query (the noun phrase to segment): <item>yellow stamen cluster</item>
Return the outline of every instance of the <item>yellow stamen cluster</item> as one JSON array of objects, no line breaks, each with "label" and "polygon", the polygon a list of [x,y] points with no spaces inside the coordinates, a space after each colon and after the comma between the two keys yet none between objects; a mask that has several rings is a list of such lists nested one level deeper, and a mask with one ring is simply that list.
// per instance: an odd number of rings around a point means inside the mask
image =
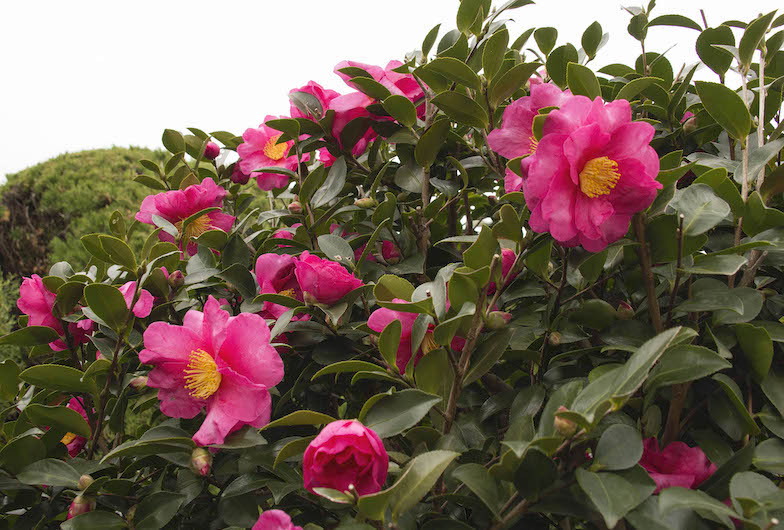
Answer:
[{"label": "yellow stamen cluster", "polygon": [[529,138],[530,152],[529,150],[531,156],[535,154],[538,147],[538,141],[534,135],[532,134]]},{"label": "yellow stamen cluster", "polygon": [[295,292],[293,288],[291,289],[287,289],[279,292],[278,294],[284,296],[291,297],[289,298],[294,298],[295,296]]},{"label": "yellow stamen cluster", "polygon": [[427,330],[422,341],[421,347],[423,354],[427,354],[432,351],[438,349],[439,347],[434,338],[433,332]]},{"label": "yellow stamen cluster", "polygon": [[607,195],[617,184],[621,176],[616,162],[606,157],[600,157],[589,160],[584,166],[579,175],[579,182],[581,191],[587,196],[593,198],[603,195]]},{"label": "yellow stamen cluster", "polygon": [[206,399],[216,392],[220,386],[222,377],[212,356],[201,349],[197,349],[190,353],[188,365],[184,371],[185,387],[193,398]]},{"label": "yellow stamen cluster", "polygon": [[185,233],[183,235],[183,226],[184,220],[178,221],[175,226],[182,237],[182,240],[186,242],[201,235],[212,228],[211,220],[208,214],[204,214],[191,222],[185,229]]},{"label": "yellow stamen cluster", "polygon": [[65,445],[67,445],[73,441],[76,437],[77,435],[73,433],[69,432],[62,437],[62,438],[60,442]]},{"label": "yellow stamen cluster", "polygon": [[273,160],[279,160],[285,157],[289,150],[289,146],[287,142],[278,144],[277,142],[281,135],[281,133],[270,138],[263,148],[264,155]]}]

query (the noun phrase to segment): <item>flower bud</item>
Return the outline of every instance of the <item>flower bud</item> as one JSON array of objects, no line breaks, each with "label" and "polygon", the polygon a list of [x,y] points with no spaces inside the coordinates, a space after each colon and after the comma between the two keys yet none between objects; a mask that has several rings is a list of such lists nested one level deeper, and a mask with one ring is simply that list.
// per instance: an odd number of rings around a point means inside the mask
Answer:
[{"label": "flower bud", "polygon": [[138,505],[133,505],[127,510],[126,515],[126,519],[128,522],[132,522]]},{"label": "flower bud", "polygon": [[495,206],[497,203],[497,197],[494,195],[488,195],[487,198],[490,205],[491,206]]},{"label": "flower bud", "polygon": [[180,270],[176,270],[170,274],[167,281],[168,281],[169,285],[172,289],[178,289],[184,285],[184,275]]},{"label": "flower bud", "polygon": [[138,376],[130,381],[129,386],[135,390],[141,390],[147,387],[148,380],[148,376]]},{"label": "flower bud", "polygon": [[685,122],[683,126],[683,130],[686,135],[691,134],[695,132],[697,128],[697,121],[696,117],[691,117],[693,118],[690,118]]},{"label": "flower bud", "polygon": [[239,163],[235,163],[230,177],[231,181],[234,183],[243,185],[249,183],[250,175],[244,173],[240,168]]},{"label": "flower bud", "polygon": [[[560,417],[556,415],[554,421],[554,426],[556,431],[561,435],[567,438],[571,438],[575,434],[577,429],[577,425],[573,421]],[[557,410],[557,412],[564,412],[568,411],[565,406],[560,406]]]},{"label": "flower bud", "polygon": [[559,346],[561,343],[561,338],[562,338],[560,333],[556,331],[553,332],[548,335],[548,341],[551,346]]},{"label": "flower bud", "polygon": [[487,319],[487,328],[491,330],[497,330],[503,328],[511,320],[512,316],[510,313],[501,311],[494,311],[490,313]]},{"label": "flower bud", "polygon": [[96,506],[96,502],[93,498],[85,497],[81,495],[78,495],[71,504],[68,511],[67,519],[69,519],[89,512],[94,510]]},{"label": "flower bud", "polygon": [[207,476],[210,472],[211,466],[213,459],[212,455],[205,449],[201,447],[198,447],[193,450],[191,459],[190,466],[193,471],[201,476]]},{"label": "flower bud", "polygon": [[399,262],[402,256],[398,248],[394,244],[393,242],[387,240],[383,240],[381,245],[382,255],[383,259],[389,264],[395,264]]},{"label": "flower bud", "polygon": [[220,152],[220,147],[215,143],[210,141],[206,144],[204,152],[204,158],[209,160],[213,160],[219,156]]},{"label": "flower bud", "polygon": [[624,301],[621,301],[618,306],[617,311],[617,317],[621,320],[628,320],[633,319],[635,314],[634,310],[631,305]]},{"label": "flower bud", "polygon": [[354,205],[365,209],[372,208],[378,204],[376,200],[370,197],[366,197],[355,200]]},{"label": "flower bud", "polygon": [[78,486],[80,490],[84,490],[88,488],[94,481],[94,480],[89,474],[85,474],[80,477],[80,478],[78,482]]},{"label": "flower bud", "polygon": [[288,207],[287,207],[289,212],[293,214],[298,214],[302,213],[303,209],[301,204],[297,201],[292,201],[294,202],[289,203]]}]

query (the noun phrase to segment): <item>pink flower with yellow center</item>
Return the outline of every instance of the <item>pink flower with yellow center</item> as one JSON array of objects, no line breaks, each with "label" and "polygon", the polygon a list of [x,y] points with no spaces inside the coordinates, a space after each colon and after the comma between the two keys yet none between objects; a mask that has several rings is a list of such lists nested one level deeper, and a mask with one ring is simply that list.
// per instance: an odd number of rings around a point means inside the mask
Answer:
[{"label": "pink flower with yellow center", "polygon": [[605,104],[599,97],[593,101],[583,96],[570,96],[558,110],[551,111],[544,125],[544,134],[530,160],[522,185],[528,207],[531,211],[530,226],[536,232],[548,232],[564,246],[581,245],[590,252],[597,252],[626,235],[632,215],[648,207],[653,201],[661,184],[655,180],[659,169],[659,157],[649,144],[654,134],[654,128],[646,122],[632,122],[629,101],[618,100]]},{"label": "pink flower with yellow center", "polygon": [[[538,143],[534,135],[533,126],[534,119],[538,114],[539,110],[548,107],[558,107],[571,95],[569,91],[561,91],[557,86],[550,84],[532,84],[530,91],[530,96],[525,96],[516,100],[504,109],[501,127],[492,131],[488,136],[488,145],[494,151],[510,160],[515,158],[535,154]],[[513,172],[507,169],[505,177],[505,193],[520,191],[522,187],[522,178]],[[524,170],[530,162],[527,157],[521,164]]]},{"label": "pink flower with yellow center", "polygon": [[[322,110],[322,114],[326,111],[331,101],[341,94],[333,90],[326,89],[316,82],[311,80],[306,85],[296,89],[289,91],[289,98],[299,92],[303,92],[312,96],[319,102]],[[290,113],[292,118],[302,118],[314,120],[314,116],[303,113],[297,106],[292,103],[290,107]]]},{"label": "pink flower with yellow center", "polygon": [[[61,438],[61,443],[65,445],[71,458],[73,458],[86,446],[87,438],[68,432]],[[83,417],[85,421],[89,421],[86,413],[80,402],[77,398],[71,398],[66,407],[77,412]]]},{"label": "pink flower with yellow center", "polygon": [[[259,256],[256,261],[255,272],[261,294],[280,294],[303,301],[303,294],[295,276],[296,258],[290,255],[282,254],[267,253]],[[266,318],[277,319],[290,308],[267,301],[266,300],[261,315]],[[310,318],[306,313],[293,316],[291,320],[304,320]]]},{"label": "pink flower with yellow center", "polygon": [[[250,175],[256,170],[269,167],[277,167],[296,171],[298,163],[296,154],[289,156],[289,152],[294,144],[293,140],[277,143],[283,133],[266,125],[267,121],[284,118],[282,117],[268,115],[259,127],[247,129],[243,135],[244,142],[237,147],[237,152],[240,158],[238,163],[242,172]],[[289,182],[289,176],[273,173],[260,173],[255,173],[259,188],[263,190],[270,190],[278,188],[285,188]],[[302,161],[309,161],[309,154],[302,155]]]},{"label": "pink flower with yellow center", "polygon": [[[139,222],[154,225],[152,216],[156,215],[174,224],[180,233],[181,247],[186,249],[189,255],[194,255],[197,250],[197,245],[191,241],[209,230],[218,229],[229,232],[234,222],[234,217],[216,210],[202,215],[187,225],[183,233],[184,221],[194,214],[211,207],[223,207],[223,199],[227,193],[225,189],[217,185],[209,176],[199,184],[192,185],[183,190],[173,190],[148,196],[143,200],[139,211],[135,217]],[[163,231],[159,231],[159,240],[176,243],[175,237]]]},{"label": "pink flower with yellow center", "polygon": [[277,352],[270,344],[270,331],[264,319],[258,315],[245,313],[232,317],[220,307],[220,303],[210,295],[203,312],[191,310],[186,313],[182,326],[159,322],[152,323],[144,333],[144,348],[139,355],[140,362],[156,366],[149,374],[148,386],[158,388],[161,411],[168,416],[178,418],[193,418],[206,408],[206,418],[192,439],[200,446],[222,443],[227,435],[245,425],[260,428],[269,423],[271,407],[269,389],[281,381],[284,373],[283,364]]},{"label": "pink flower with yellow center", "polygon": [[[20,296],[16,303],[21,312],[29,316],[27,326],[44,326],[53,328],[61,338],[48,344],[55,352],[68,349],[65,338],[65,333],[60,320],[54,316],[53,310],[56,297],[56,294],[48,290],[39,275],[34,274],[30,277],[24,279],[20,287]],[[77,322],[68,323],[68,330],[75,347],[88,341],[88,337],[92,332],[94,323],[88,319],[84,319]]]},{"label": "pink flower with yellow center", "polygon": [[[341,149],[347,148],[341,142],[341,133],[348,123],[357,118],[372,118],[371,113],[365,108],[374,101],[361,92],[354,92],[331,99],[327,109],[335,112],[331,133]],[[377,136],[371,126],[351,148],[352,155],[357,157],[363,154],[372,140]],[[331,165],[336,158],[327,148],[320,148],[319,153],[319,160],[326,166]]]}]

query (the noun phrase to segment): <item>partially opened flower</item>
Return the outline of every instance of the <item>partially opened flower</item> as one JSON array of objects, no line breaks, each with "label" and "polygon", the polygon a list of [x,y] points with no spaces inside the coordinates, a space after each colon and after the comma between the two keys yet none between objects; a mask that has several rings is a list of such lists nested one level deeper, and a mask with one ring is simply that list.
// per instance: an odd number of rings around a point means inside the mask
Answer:
[{"label": "partially opened flower", "polygon": [[[62,437],[61,441],[67,448],[69,456],[73,459],[83,449],[87,441],[88,438],[69,432]],[[89,421],[86,412],[77,398],[71,398],[66,407],[77,412],[84,418],[87,423]]]},{"label": "partially opened flower", "polygon": [[305,451],[303,459],[303,476],[305,488],[312,492],[317,488],[329,488],[344,492],[349,491],[351,485],[359,495],[373,494],[381,490],[388,472],[389,458],[380,438],[373,430],[354,420],[339,420],[328,424],[322,430],[310,443]]},{"label": "partially opened flower", "polygon": [[[255,267],[255,272],[261,294],[279,294],[303,301],[302,290],[295,276],[295,271],[297,259],[293,256],[286,254],[266,253],[258,256]],[[290,308],[265,300],[261,315],[267,318],[277,319]],[[293,320],[306,319],[308,314],[294,315]]]},{"label": "partially opened flower", "polygon": [[[154,302],[154,298],[150,292],[145,289],[141,289],[139,297],[133,307],[133,312],[136,317],[141,318],[147,317],[151,312]],[[128,309],[131,309],[131,305],[135,293],[136,285],[135,281],[130,281],[118,288],[123,295]]]},{"label": "partially opened flower", "polygon": [[[55,317],[53,312],[56,294],[48,290],[39,275],[35,274],[28,278],[24,278],[20,288],[20,296],[17,302],[17,307],[28,316],[27,326],[45,326],[54,329],[61,338],[50,343],[49,346],[56,351],[61,351],[67,349],[64,330],[59,319]],[[74,346],[88,342],[88,337],[92,332],[94,324],[90,319],[83,319],[77,322],[68,323],[68,331]]]},{"label": "partially opened flower", "polygon": [[699,447],[691,447],[680,441],[672,442],[660,451],[656,437],[651,437],[643,441],[643,454],[639,463],[649,474],[656,484],[655,494],[663,489],[675,486],[693,489],[697,487],[710,477],[717,469],[716,465],[710,462]]},{"label": "partially opened flower", "polygon": [[[420,102],[424,96],[422,88],[412,74],[400,73],[393,71],[403,66],[402,62],[395,60],[391,60],[384,68],[355,61],[342,61],[335,67],[334,71],[345,83],[353,88],[357,88],[351,83],[351,75],[339,71],[348,67],[360,68],[364,70],[373,77],[374,80],[381,84],[389,90],[391,94],[402,95],[409,99],[413,103]],[[422,101],[417,110],[420,117],[424,115],[424,102]]]},{"label": "partially opened flower", "polygon": [[[509,274],[516,260],[517,256],[513,250],[508,248],[503,248],[501,254],[501,275],[502,279],[506,280],[506,283],[510,283],[516,277],[518,273],[516,273],[510,276]],[[493,294],[496,290],[496,286],[495,282],[491,282],[488,286],[488,293]]]},{"label": "partially opened flower", "polygon": [[655,180],[659,169],[659,158],[649,143],[654,134],[654,128],[646,122],[632,122],[629,101],[618,100],[605,104],[599,97],[593,101],[583,96],[572,96],[562,103],[560,108],[551,112],[544,124],[544,135],[540,141],[524,176],[523,187],[527,205],[531,211],[530,226],[536,232],[548,232],[564,246],[581,245],[590,252],[598,252],[627,233],[632,215],[646,208],[652,203],[661,184]]},{"label": "partially opened flower", "polygon": [[[299,93],[304,93],[316,99],[321,107],[322,114],[326,111],[331,101],[341,94],[331,89],[326,89],[316,82],[311,80],[306,85],[299,88],[293,89],[289,92],[289,98],[292,99]],[[290,108],[290,114],[292,118],[320,119],[320,117],[314,116],[310,113],[305,113],[292,101]]]},{"label": "partially opened flower", "polygon": [[288,514],[281,510],[275,509],[270,510],[266,510],[262,513],[257,521],[252,528],[252,530],[302,530],[302,527],[293,525],[291,518]]},{"label": "partially opened flower", "polygon": [[351,273],[347,269],[335,262],[320,258],[304,250],[296,262],[295,275],[306,301],[310,300],[321,304],[332,305],[351,291],[365,284]]},{"label": "partially opened flower", "polygon": [[[181,248],[185,247],[189,255],[194,255],[197,250],[197,245],[191,241],[209,230],[218,229],[229,232],[236,218],[218,210],[212,211],[200,216],[184,227],[184,221],[194,214],[211,207],[222,207],[224,198],[227,193],[225,189],[217,185],[209,176],[200,183],[189,186],[183,190],[173,190],[148,196],[143,200],[139,211],[135,216],[136,220],[143,223],[154,225],[153,215],[160,217],[174,225],[180,233]],[[159,237],[162,241],[177,242],[173,236],[164,231],[159,231]]]},{"label": "partially opened flower", "polygon": [[[371,113],[367,110],[367,106],[373,103],[372,99],[360,92],[353,92],[330,100],[327,110],[333,110],[335,114],[331,132],[341,149],[348,149],[348,146],[344,145],[341,139],[341,135],[345,127],[353,120],[360,118],[371,118]],[[363,154],[369,144],[378,134],[369,126],[364,133],[351,148],[352,155],[357,157]],[[327,166],[331,165],[336,158],[327,148],[321,148],[319,152],[319,159]]]},{"label": "partially opened flower", "polygon": [[[294,144],[293,140],[277,143],[283,133],[265,124],[280,117],[268,115],[258,128],[249,128],[244,132],[243,137],[244,142],[237,147],[237,152],[240,158],[238,163],[242,172],[251,175],[257,169],[268,167],[278,167],[296,172],[298,162],[296,154],[289,156],[289,152]],[[289,177],[283,174],[255,172],[259,188],[263,190],[270,190],[278,188],[284,188],[288,185]],[[309,154],[302,155],[302,161],[309,161]]]},{"label": "partially opened flower", "polygon": [[245,425],[259,428],[267,424],[270,418],[271,400],[268,389],[278,384],[283,378],[283,364],[278,354],[270,344],[270,331],[264,319],[258,315],[245,313],[232,317],[220,307],[220,303],[210,295],[202,311],[188,310],[181,326],[160,322],[153,322],[144,333],[144,348],[139,355],[140,362],[156,366],[149,374],[148,386],[158,388],[161,411],[168,416],[178,418],[193,418],[206,406],[207,416],[192,439],[199,445],[221,444],[227,435]]}]

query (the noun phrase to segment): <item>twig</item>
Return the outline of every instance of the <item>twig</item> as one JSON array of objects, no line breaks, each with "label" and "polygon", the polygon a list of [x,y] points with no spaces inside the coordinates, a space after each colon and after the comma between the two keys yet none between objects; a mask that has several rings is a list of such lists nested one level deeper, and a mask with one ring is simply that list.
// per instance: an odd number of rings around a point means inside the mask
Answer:
[{"label": "twig", "polygon": [[747,287],[751,285],[757,272],[760,267],[763,260],[768,255],[768,251],[761,252],[755,249],[752,253],[750,257],[749,265],[745,271],[740,283],[738,287]]},{"label": "twig", "polygon": [[652,325],[658,334],[664,330],[661,318],[652,269],[650,256],[645,235],[645,228],[643,214],[639,213],[633,217],[633,224],[636,235],[639,242],[638,254],[642,271],[643,279],[646,287],[649,313]]},{"label": "twig", "polygon": [[674,285],[670,295],[669,305],[667,319],[667,328],[672,324],[672,315],[677,292],[680,285],[682,261],[683,249],[683,231],[684,215],[680,213],[679,220],[679,227],[676,233],[677,237],[677,243],[678,247],[677,254],[677,260],[676,275]]}]

